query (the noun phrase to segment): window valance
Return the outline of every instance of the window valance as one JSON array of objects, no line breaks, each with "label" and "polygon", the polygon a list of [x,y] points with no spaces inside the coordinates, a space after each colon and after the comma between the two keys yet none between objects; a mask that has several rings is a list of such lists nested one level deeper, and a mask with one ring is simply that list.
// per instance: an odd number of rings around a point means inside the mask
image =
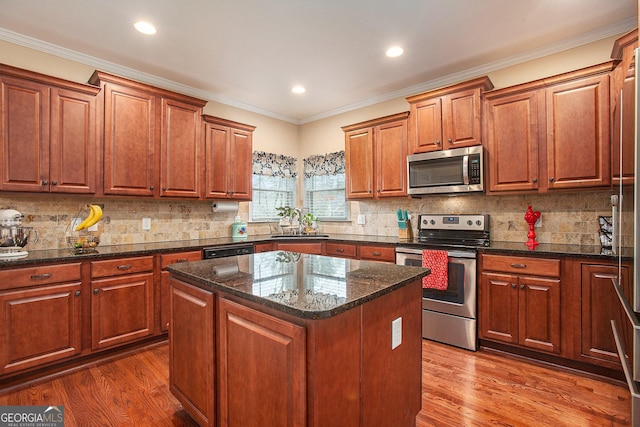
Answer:
[{"label": "window valance", "polygon": [[256,175],[271,176],[289,178],[293,178],[297,177],[297,159],[293,157],[273,153],[269,153],[262,151],[253,151],[253,174]]}]

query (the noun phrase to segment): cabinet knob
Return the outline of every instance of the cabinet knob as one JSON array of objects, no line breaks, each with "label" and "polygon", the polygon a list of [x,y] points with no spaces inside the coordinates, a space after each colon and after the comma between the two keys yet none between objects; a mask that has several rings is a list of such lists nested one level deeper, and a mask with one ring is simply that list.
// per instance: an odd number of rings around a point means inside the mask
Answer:
[{"label": "cabinet knob", "polygon": [[162,187],[162,191],[165,192],[167,191],[167,187]]},{"label": "cabinet knob", "polygon": [[511,286],[514,290],[516,288],[516,284],[515,283],[511,283]]},{"label": "cabinet knob", "polygon": [[452,143],[452,139],[450,137],[448,140],[449,143]]},{"label": "cabinet knob", "polygon": [[535,183],[537,183],[538,179],[537,181],[537,178],[533,178],[532,182]]},{"label": "cabinet knob", "polygon": [[76,297],[80,296],[81,292],[80,291],[76,291],[75,294]]},{"label": "cabinet knob", "polygon": [[47,186],[48,184],[48,180],[44,180],[42,183],[43,186]]},{"label": "cabinet knob", "polygon": [[57,184],[57,181],[53,181],[50,183],[54,186],[58,185]]},{"label": "cabinet knob", "polygon": [[439,141],[436,141],[436,145],[440,146],[441,145],[441,141],[437,140]]},{"label": "cabinet knob", "polygon": [[150,190],[152,191],[156,188],[154,186],[150,186]]},{"label": "cabinet knob", "polygon": [[549,180],[550,182],[554,182],[555,178],[554,180],[554,177],[550,177]]},{"label": "cabinet knob", "polygon": [[523,290],[525,289],[525,285],[521,284],[523,285],[520,285],[520,289]]},{"label": "cabinet knob", "polygon": [[93,291],[94,294],[98,294],[99,292],[99,288],[95,288]]}]

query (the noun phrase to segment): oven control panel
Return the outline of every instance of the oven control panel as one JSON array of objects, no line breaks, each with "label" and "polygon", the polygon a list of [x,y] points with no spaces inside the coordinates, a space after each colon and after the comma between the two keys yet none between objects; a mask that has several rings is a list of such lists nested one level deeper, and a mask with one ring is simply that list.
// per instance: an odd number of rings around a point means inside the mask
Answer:
[{"label": "oven control panel", "polygon": [[489,215],[473,215],[465,214],[457,215],[427,214],[425,215],[419,215],[419,230],[455,230],[478,231],[489,231]]}]

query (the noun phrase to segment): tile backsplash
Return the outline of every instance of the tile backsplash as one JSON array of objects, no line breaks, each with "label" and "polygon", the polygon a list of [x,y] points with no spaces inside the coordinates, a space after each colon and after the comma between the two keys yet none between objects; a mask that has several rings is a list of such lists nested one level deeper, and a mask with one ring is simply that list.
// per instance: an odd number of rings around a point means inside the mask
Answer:
[{"label": "tile backsplash", "polygon": [[[598,215],[611,215],[609,190],[575,193],[499,196],[469,195],[452,197],[448,196],[431,196],[419,199],[404,198],[366,202],[351,202],[351,222],[322,222],[319,229],[324,233],[338,233],[364,235],[397,236],[397,208],[407,209],[414,216],[413,227],[416,232],[417,213],[490,214],[491,240],[496,241],[526,242],[528,227],[523,217],[528,205],[541,213],[541,227],[535,229],[539,243],[547,243],[599,245]],[[27,250],[58,248],[66,248],[65,233],[70,223],[77,215],[83,204],[96,203],[104,205],[104,216],[99,225],[101,245],[111,245],[224,237],[229,236],[236,212],[213,212],[211,202],[126,199],[99,199],[65,196],[5,196],[0,196],[0,209],[16,209],[25,215],[23,225],[32,227],[39,232],[39,242],[27,244]],[[269,225],[265,223],[249,223],[249,235],[270,234]],[[239,203],[238,215],[247,220],[249,203]],[[142,218],[151,218],[151,230],[142,231]],[[356,225],[356,219],[358,214],[365,215],[365,225]]]}]

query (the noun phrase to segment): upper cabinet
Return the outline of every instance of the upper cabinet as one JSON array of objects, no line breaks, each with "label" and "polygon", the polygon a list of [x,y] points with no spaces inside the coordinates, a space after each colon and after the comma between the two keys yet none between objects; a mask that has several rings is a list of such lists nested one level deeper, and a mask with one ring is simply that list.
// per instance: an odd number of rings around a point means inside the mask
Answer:
[{"label": "upper cabinet", "polygon": [[205,197],[212,199],[229,199],[250,201],[252,196],[252,134],[256,127],[206,115],[203,117],[205,124]]},{"label": "upper cabinet", "polygon": [[96,119],[96,96],[99,91],[97,87],[71,82],[0,64],[0,132],[1,138],[0,191],[73,193],[88,194],[95,193],[97,176]]},{"label": "upper cabinet", "polygon": [[525,84],[485,93],[485,126],[488,163],[488,192],[511,191],[535,191],[544,192],[557,189],[576,189],[608,186],[610,181],[609,73],[614,63],[608,63]]},{"label": "upper cabinet", "polygon": [[343,127],[345,134],[346,198],[350,200],[355,199],[375,199],[387,197],[407,196],[406,160],[407,154],[407,122],[408,112],[398,114],[384,117]]},{"label": "upper cabinet", "polygon": [[416,95],[406,98],[410,105],[409,132],[409,154],[480,145],[482,141],[482,104],[481,97],[484,91],[492,90],[493,85],[487,76],[476,79],[445,88]]},{"label": "upper cabinet", "polygon": [[618,185],[621,181],[623,185],[633,185],[634,178],[635,111],[635,50],[638,46],[638,28],[615,41],[611,57],[618,62],[611,74],[611,106],[612,128],[612,162],[611,167],[613,184]]},{"label": "upper cabinet", "polygon": [[90,78],[90,83],[101,86],[104,105],[103,128],[103,191],[105,195],[125,195],[155,197],[175,197],[200,198],[202,194],[200,177],[202,144],[200,119],[205,101],[157,88],[116,76],[97,71]]}]

